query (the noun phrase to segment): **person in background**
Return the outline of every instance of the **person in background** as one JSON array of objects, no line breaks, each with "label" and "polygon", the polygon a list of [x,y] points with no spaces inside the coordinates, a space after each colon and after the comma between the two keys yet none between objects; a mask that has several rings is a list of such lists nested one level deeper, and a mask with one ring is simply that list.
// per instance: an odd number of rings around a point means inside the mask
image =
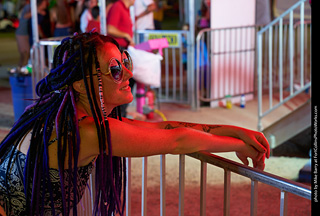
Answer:
[{"label": "person in background", "polygon": [[113,4],[117,1],[119,0],[107,0],[106,3],[106,18],[107,16],[109,11]]},{"label": "person in background", "polygon": [[155,0],[157,6],[156,7],[157,9],[153,11],[154,22],[155,30],[162,30],[162,23],[164,16],[164,11],[168,9],[173,8],[167,4],[166,0]]},{"label": "person in background", "polygon": [[10,69],[9,73],[13,74],[22,72],[23,73],[28,73],[28,71],[27,67],[30,56],[30,48],[29,37],[30,27],[28,23],[31,18],[31,11],[30,2],[31,1],[27,0],[24,6],[21,11],[19,19],[19,25],[15,33],[16,40],[19,54],[19,59],[18,66],[14,68]]},{"label": "person in background", "polygon": [[154,25],[153,12],[154,11],[158,8],[153,0],[135,0],[134,4],[135,16],[135,26],[136,30],[153,30],[155,29]]},{"label": "person in background", "polygon": [[99,10],[99,6],[96,6],[92,8],[91,12],[93,19],[89,21],[88,25],[86,29],[86,32],[90,32],[91,30],[95,29],[96,32],[100,33],[100,19]]},{"label": "person in background", "polygon": [[248,158],[252,159],[253,165],[256,169],[264,170],[265,157],[269,157],[270,151],[269,144],[262,133],[235,126],[193,123],[170,121],[152,123],[123,118],[119,106],[130,102],[134,99],[129,86],[129,80],[132,76],[132,61],[128,52],[120,48],[118,43],[110,37],[94,33],[84,33],[71,37],[65,38],[55,50],[52,71],[36,85],[37,101],[28,107],[7,135],[0,144],[0,210],[8,216],[25,215],[69,215],[70,211],[77,216],[77,205],[82,197],[90,175],[95,165],[95,190],[93,215],[109,216],[114,215],[124,215],[126,175],[126,162],[125,157],[140,157],[164,154],[186,154],[199,151],[216,152],[235,152],[239,159],[245,164],[249,164]]},{"label": "person in background", "polygon": [[[49,4],[48,0],[37,0],[37,9],[38,27],[39,39],[42,39],[47,38],[52,36],[51,32],[51,28],[50,17],[48,8]],[[29,30],[30,28],[29,35],[29,39],[31,47],[32,47],[34,41],[33,40],[33,35],[31,19],[29,21]]]},{"label": "person in background", "polygon": [[50,3],[51,7],[50,11],[50,15],[51,23],[53,23],[53,35],[54,37],[67,36],[72,34],[73,30],[73,23],[71,15],[71,8],[67,0],[52,0]]},{"label": "person in background", "polygon": [[[130,45],[134,46],[133,35],[133,26],[130,14],[129,7],[133,5],[134,4],[134,0],[118,0],[112,5],[107,15],[107,35],[108,35],[114,38],[118,43],[122,49],[127,49],[129,45]],[[127,115],[127,110],[128,104],[123,104],[121,107],[122,114],[126,117]],[[132,90],[135,83],[135,80],[132,78],[130,78],[130,87]]]},{"label": "person in background", "polygon": [[[32,16],[31,12],[30,1],[27,1],[25,6],[23,7],[19,21],[19,26],[16,31],[16,39],[20,56],[18,66],[9,70],[10,74],[20,73],[25,75],[29,73],[28,67],[31,67],[31,64],[28,64],[30,56],[30,50],[33,44],[33,37],[31,17]],[[38,28],[39,38],[46,38],[51,36],[50,20],[49,16],[48,7],[48,0],[37,0],[37,8],[38,24]]]},{"label": "person in background", "polygon": [[[84,2],[85,8],[80,17],[80,28],[81,32],[85,32],[89,21],[93,19],[91,12],[92,8],[96,6],[97,6],[97,0],[84,0]],[[82,1],[83,3],[83,0],[80,0],[80,2]]]},{"label": "person in background", "polygon": [[134,4],[134,0],[117,0],[111,7],[107,15],[107,34],[114,38],[119,44],[122,47],[126,49],[130,45],[134,45],[133,36],[133,32],[132,28],[133,26],[132,21],[130,15],[129,7],[133,5]]}]

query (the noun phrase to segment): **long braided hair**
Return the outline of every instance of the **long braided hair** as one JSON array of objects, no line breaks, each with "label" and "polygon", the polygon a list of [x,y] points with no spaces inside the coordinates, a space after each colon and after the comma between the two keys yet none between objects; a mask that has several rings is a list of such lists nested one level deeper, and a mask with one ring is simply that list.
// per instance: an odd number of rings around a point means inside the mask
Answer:
[{"label": "long braided hair", "polygon": [[[95,95],[95,87],[93,83],[93,64],[99,71],[99,63],[96,48],[108,42],[113,43],[120,49],[116,41],[110,37],[101,35],[97,33],[84,33],[71,37],[65,38],[55,50],[53,62],[53,68],[49,74],[36,85],[36,92],[39,97],[36,102],[28,107],[9,133],[0,144],[0,159],[10,155],[10,162],[14,154],[9,149],[16,149],[21,140],[28,132],[32,131],[31,139],[24,170],[24,188],[28,215],[43,215],[45,190],[50,194],[49,198],[52,216],[58,214],[53,201],[53,190],[49,172],[48,148],[51,135],[54,128],[57,135],[57,150],[62,202],[62,215],[68,215],[72,207],[73,215],[77,215],[76,206],[81,197],[77,197],[78,159],[80,144],[80,136],[79,132],[76,106],[77,94],[72,88],[72,84],[76,81],[83,79],[85,84],[88,99],[94,121],[96,126],[100,153],[96,161],[94,215],[102,215],[123,214],[125,204],[123,200],[125,189],[125,158],[112,156],[109,122],[102,114],[101,108],[103,101],[97,102]],[[120,109],[116,108],[112,112],[109,117],[121,119]],[[64,179],[64,172],[68,172],[74,178]],[[68,157],[68,167],[65,169],[65,161]],[[66,184],[74,186],[72,188],[65,189]],[[10,165],[9,163],[6,176],[9,176]]]}]

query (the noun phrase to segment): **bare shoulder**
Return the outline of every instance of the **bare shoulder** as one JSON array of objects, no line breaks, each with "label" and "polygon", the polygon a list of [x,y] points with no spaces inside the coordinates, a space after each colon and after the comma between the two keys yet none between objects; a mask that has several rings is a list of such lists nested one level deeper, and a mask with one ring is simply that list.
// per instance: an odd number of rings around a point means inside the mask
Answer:
[{"label": "bare shoulder", "polygon": [[81,142],[80,145],[79,160],[79,164],[80,166],[85,165],[92,161],[99,153],[99,145],[97,132],[96,125],[95,125],[93,117],[86,117],[86,118],[79,122],[79,130]]}]

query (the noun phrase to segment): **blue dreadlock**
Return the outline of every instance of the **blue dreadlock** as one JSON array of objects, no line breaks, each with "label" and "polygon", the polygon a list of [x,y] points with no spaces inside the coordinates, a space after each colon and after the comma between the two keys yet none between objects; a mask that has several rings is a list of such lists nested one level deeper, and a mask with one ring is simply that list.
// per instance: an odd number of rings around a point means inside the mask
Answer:
[{"label": "blue dreadlock", "polygon": [[[77,169],[80,144],[80,138],[76,106],[77,94],[71,86],[76,81],[83,79],[85,84],[88,100],[97,131],[100,153],[96,161],[96,171],[94,215],[105,215],[110,216],[117,213],[123,215],[125,203],[120,204],[125,192],[125,158],[112,156],[112,149],[108,119],[104,119],[100,112],[101,108],[95,98],[95,88],[93,84],[92,65],[99,67],[96,48],[108,42],[113,43],[119,48],[118,43],[109,37],[90,32],[81,34],[66,38],[61,43],[55,50],[53,61],[53,68],[49,74],[36,85],[36,92],[39,97],[34,104],[30,105],[0,144],[0,159],[10,156],[6,177],[6,184],[9,184],[10,168],[13,164],[14,151],[9,150],[15,149],[26,134],[32,131],[30,146],[26,158],[24,170],[24,187],[26,199],[26,215],[44,215],[44,205],[50,205],[52,215],[68,215],[71,208],[74,216],[78,214],[76,206],[80,199],[77,193]],[[49,163],[48,148],[53,129],[57,135],[57,149],[59,173],[60,178],[62,207],[61,212],[56,209],[53,196],[53,188],[49,173]],[[115,108],[109,117],[121,119],[120,108]],[[44,197],[46,193],[50,193],[49,204],[44,204]],[[66,172],[74,178],[65,179],[64,172]],[[65,170],[65,162],[68,156],[68,166]],[[65,185],[72,185],[74,186],[66,189]],[[89,76],[89,82],[85,77]]]}]

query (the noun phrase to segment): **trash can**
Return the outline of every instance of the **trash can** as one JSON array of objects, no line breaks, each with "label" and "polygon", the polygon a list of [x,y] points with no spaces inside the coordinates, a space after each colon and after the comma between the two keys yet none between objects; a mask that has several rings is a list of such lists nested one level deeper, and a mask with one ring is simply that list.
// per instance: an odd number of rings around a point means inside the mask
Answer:
[{"label": "trash can", "polygon": [[32,79],[30,75],[25,76],[19,75],[17,76],[10,76],[9,79],[11,87],[13,105],[14,113],[14,117],[15,121],[17,121],[23,113],[26,107],[33,103],[33,100],[30,100],[33,98],[32,91]]}]

